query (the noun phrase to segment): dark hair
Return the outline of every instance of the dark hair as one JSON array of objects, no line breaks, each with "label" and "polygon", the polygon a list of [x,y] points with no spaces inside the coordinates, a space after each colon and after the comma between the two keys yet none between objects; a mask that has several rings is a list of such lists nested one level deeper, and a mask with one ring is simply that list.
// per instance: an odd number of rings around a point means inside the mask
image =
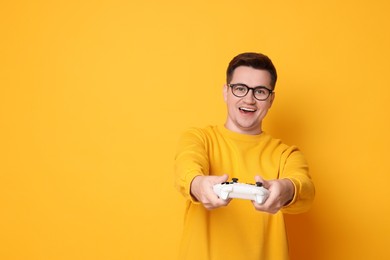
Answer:
[{"label": "dark hair", "polygon": [[232,80],[233,74],[235,69],[240,66],[247,66],[251,67],[255,69],[265,70],[269,72],[271,76],[271,85],[274,89],[276,84],[277,78],[277,73],[275,68],[272,62],[269,57],[263,54],[259,53],[248,52],[246,53],[242,53],[233,58],[229,64],[226,74],[226,79],[228,84]]}]

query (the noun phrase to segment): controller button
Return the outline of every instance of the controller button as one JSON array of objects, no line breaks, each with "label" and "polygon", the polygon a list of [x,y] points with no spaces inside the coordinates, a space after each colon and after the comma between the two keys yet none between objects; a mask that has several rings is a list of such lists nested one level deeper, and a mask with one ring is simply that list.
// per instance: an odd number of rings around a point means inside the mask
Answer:
[{"label": "controller button", "polygon": [[262,182],[256,182],[256,186],[258,187],[262,187],[263,186]]},{"label": "controller button", "polygon": [[232,178],[233,183],[237,183],[238,182],[238,178]]}]

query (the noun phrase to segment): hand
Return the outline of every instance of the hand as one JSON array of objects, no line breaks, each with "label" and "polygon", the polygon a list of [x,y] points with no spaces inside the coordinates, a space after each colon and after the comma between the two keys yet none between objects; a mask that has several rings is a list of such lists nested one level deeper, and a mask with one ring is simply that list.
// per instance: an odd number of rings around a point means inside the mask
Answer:
[{"label": "hand", "polygon": [[215,194],[213,190],[213,186],[220,183],[225,182],[229,179],[227,174],[220,176],[196,176],[193,180],[191,184],[191,195],[196,198],[200,202],[201,202],[206,209],[210,210],[225,206],[227,206],[231,200],[222,200]]},{"label": "hand", "polygon": [[295,191],[295,188],[292,182],[288,179],[279,179],[266,181],[259,176],[255,176],[255,181],[263,183],[264,188],[268,189],[270,193],[268,198],[263,205],[259,204],[252,200],[252,202],[256,210],[267,212],[273,214],[277,213],[281,208],[289,203],[293,199]]}]

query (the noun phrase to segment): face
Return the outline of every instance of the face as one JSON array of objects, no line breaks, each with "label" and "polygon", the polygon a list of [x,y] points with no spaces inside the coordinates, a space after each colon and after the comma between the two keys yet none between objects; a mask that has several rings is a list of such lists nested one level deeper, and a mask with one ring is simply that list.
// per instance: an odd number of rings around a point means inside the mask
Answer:
[{"label": "face", "polygon": [[[234,96],[229,86],[225,85],[223,92],[225,101],[227,105],[228,114],[225,126],[228,129],[235,132],[246,134],[260,134],[262,130],[261,127],[262,122],[273,102],[275,93],[271,94],[266,100],[262,101],[255,99],[251,90],[243,97],[238,97]],[[260,86],[264,86],[269,89],[273,89],[271,85],[271,76],[269,72],[265,70],[261,70],[246,66],[239,66],[234,70],[232,79],[230,84],[241,83],[253,88]]]}]

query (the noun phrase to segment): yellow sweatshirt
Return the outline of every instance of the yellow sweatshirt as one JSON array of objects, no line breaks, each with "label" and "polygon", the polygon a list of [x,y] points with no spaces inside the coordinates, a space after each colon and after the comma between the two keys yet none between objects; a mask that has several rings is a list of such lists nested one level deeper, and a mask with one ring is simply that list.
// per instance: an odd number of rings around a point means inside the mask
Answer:
[{"label": "yellow sweatshirt", "polygon": [[[246,135],[233,132],[222,126],[211,126],[203,129],[193,128],[184,133],[179,142],[177,153],[175,159],[175,184],[179,191],[187,198],[183,234],[179,256],[180,260],[194,259],[199,260],[223,260],[238,259],[275,260],[288,259],[288,246],[283,213],[300,213],[308,210],[314,198],[314,186],[308,173],[308,167],[303,155],[296,147],[287,145],[265,133],[257,135]],[[251,202],[246,200],[233,199],[228,206],[208,211],[190,195],[190,185],[194,177],[198,175],[222,175],[227,173],[230,178],[238,178],[241,183],[254,183],[254,175],[261,175],[265,180],[288,178],[295,184],[295,194],[293,200],[279,212],[273,215],[255,210]]]}]

